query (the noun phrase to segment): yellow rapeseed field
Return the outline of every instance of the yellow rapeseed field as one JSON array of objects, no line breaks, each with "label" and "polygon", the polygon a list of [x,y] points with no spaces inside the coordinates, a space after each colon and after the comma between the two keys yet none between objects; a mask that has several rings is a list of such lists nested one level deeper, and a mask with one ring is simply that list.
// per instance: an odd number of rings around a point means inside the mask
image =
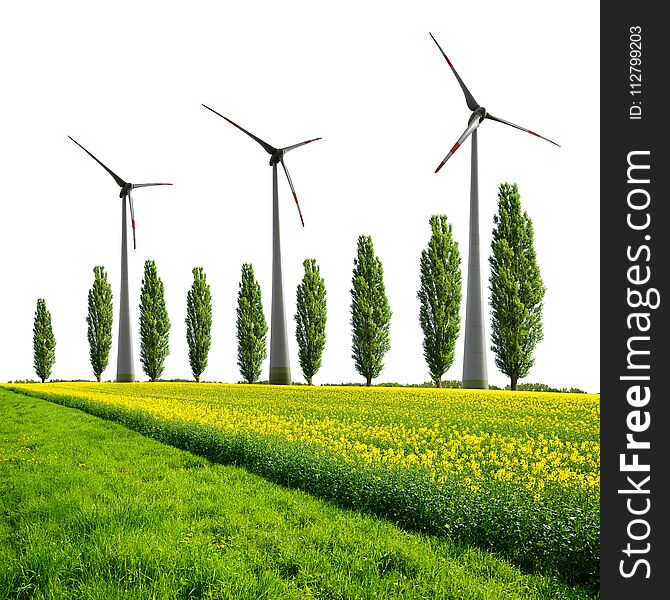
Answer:
[{"label": "yellow rapeseed field", "polygon": [[501,480],[524,486],[539,500],[547,486],[585,491],[596,496],[599,492],[599,395],[445,389],[281,386],[174,383],[97,384],[93,383],[18,384],[12,387],[51,396],[77,398],[98,404],[112,405],[175,421],[205,424],[231,432],[254,433],[317,446],[338,454],[347,460],[403,466],[424,469],[437,483],[458,478],[476,491],[484,480]]}]

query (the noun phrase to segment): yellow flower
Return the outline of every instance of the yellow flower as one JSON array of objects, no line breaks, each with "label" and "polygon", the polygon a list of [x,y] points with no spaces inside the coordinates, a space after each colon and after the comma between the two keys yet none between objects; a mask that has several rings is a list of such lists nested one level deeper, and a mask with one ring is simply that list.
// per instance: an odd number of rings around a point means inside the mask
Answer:
[{"label": "yellow flower", "polygon": [[475,492],[485,480],[504,480],[525,488],[540,498],[548,481],[571,490],[585,490],[597,496],[600,483],[599,397],[595,395],[450,389],[272,386],[178,383],[158,383],[125,384],[63,383],[12,386],[53,398],[69,397],[96,405],[113,406],[169,421],[207,425],[228,433],[246,433],[272,437],[333,452],[350,462],[420,468],[439,484],[447,484],[451,478],[458,477]]}]

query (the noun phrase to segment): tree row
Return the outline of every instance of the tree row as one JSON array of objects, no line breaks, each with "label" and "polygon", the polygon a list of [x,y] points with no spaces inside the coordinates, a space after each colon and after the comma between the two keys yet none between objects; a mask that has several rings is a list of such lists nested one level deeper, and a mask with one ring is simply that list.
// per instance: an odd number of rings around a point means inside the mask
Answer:
[{"label": "tree row", "polygon": [[[510,378],[510,389],[516,389],[518,379],[527,376],[534,363],[533,351],[542,337],[542,309],[545,290],[534,251],[532,221],[522,209],[516,184],[500,184],[498,196],[498,211],[495,216],[490,264],[490,301],[492,312],[492,347],[497,367]],[[458,245],[445,215],[433,215],[430,219],[431,237],[420,258],[419,318],[423,333],[423,352],[432,381],[440,388],[443,376],[453,364],[455,347],[459,335],[462,292],[461,260]],[[381,260],[375,254],[371,236],[360,235],[358,239],[352,278],[351,297],[352,358],[358,372],[369,386],[384,368],[384,357],[390,348],[389,328],[392,314],[386,294]],[[326,339],[327,304],[325,283],[316,260],[311,258],[303,261],[304,275],[296,291],[295,331],[302,374],[309,385],[321,366]],[[252,384],[260,379],[262,364],[267,356],[267,325],[262,304],[261,286],[255,277],[252,265],[245,262],[242,266],[237,299],[237,364],[243,380]],[[170,322],[164,296],[164,286],[153,260],[146,260],[140,296],[140,359],[144,373],[152,382],[161,377],[169,351]],[[193,282],[186,299],[186,334],[190,367],[194,380],[199,381],[208,364],[212,323],[212,295],[203,268],[194,267]],[[91,367],[98,382],[108,365],[112,341],[113,312],[112,289],[103,266],[95,266],[93,284],[88,293],[87,331]],[[33,329],[34,367],[41,380],[49,378],[55,359],[55,340],[45,299],[38,299]]]}]

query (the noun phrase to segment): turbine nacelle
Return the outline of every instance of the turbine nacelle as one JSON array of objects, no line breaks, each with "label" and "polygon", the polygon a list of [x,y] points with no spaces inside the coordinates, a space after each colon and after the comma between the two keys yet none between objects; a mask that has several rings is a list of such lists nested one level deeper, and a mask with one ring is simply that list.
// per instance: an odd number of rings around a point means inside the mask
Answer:
[{"label": "turbine nacelle", "polygon": [[123,198],[127,197],[130,193],[134,186],[130,183],[127,183],[121,188],[120,193],[118,197]]},{"label": "turbine nacelle", "polygon": [[284,154],[284,149],[277,149],[271,156],[270,158],[269,165],[273,166],[281,162],[283,158]]}]

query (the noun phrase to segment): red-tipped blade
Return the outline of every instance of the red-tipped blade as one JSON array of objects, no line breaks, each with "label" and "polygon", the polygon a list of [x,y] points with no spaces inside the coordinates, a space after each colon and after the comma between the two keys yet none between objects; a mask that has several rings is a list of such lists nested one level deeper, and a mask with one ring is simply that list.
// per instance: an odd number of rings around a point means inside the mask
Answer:
[{"label": "red-tipped blade", "polygon": [[[299,214],[302,225],[304,228],[304,222],[300,207],[296,193],[290,176],[283,159],[280,160],[280,161],[284,169],[290,187],[292,191],[293,195]],[[304,142],[307,143],[309,142]]]},{"label": "red-tipped blade", "polygon": [[320,137],[312,139],[306,141],[283,148],[284,153],[286,153],[294,149],[318,140],[323,139]]},{"label": "red-tipped blade", "polygon": [[545,140],[559,147],[561,146],[553,141],[537,133],[530,130],[507,121],[487,113],[486,118],[499,122],[526,132],[530,134]]},{"label": "red-tipped blade", "polygon": [[435,172],[436,174],[442,168],[447,161],[456,151],[460,146],[460,145],[457,141],[447,155],[436,169]]},{"label": "red-tipped blade", "polygon": [[258,143],[270,154],[273,154],[278,150],[237,124],[223,115],[211,108],[206,105],[202,104],[202,106],[224,119],[234,126],[242,131]]},{"label": "red-tipped blade", "polygon": [[472,132],[481,124],[481,120],[479,118],[475,118],[469,125],[465,131],[458,140],[434,172],[437,173],[457,150],[463,143]]},{"label": "red-tipped blade", "polygon": [[447,62],[453,72],[459,83],[465,96],[467,105],[470,110],[474,111],[479,105],[470,92],[458,74],[453,65],[433,35],[429,31],[429,34],[437,46]]},{"label": "red-tipped blade", "polygon": [[134,207],[132,197],[129,191],[128,196],[129,204],[131,216],[131,222],[133,238],[133,246],[136,250],[136,230],[134,214]]},{"label": "red-tipped blade", "polygon": [[127,183],[112,171],[96,157],[90,152],[70,136],[68,134],[68,138],[76,144],[88,154],[110,174],[121,188]]}]

